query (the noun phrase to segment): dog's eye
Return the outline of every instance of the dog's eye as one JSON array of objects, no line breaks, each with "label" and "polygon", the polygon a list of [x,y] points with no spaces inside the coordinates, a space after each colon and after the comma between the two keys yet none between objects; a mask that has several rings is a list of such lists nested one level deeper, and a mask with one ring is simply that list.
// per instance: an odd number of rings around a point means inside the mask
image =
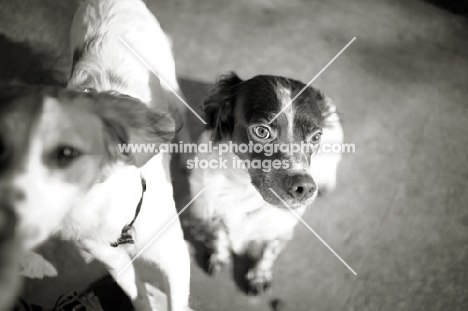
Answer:
[{"label": "dog's eye", "polygon": [[256,136],[262,139],[268,139],[270,136],[270,132],[268,128],[263,126],[257,126],[259,127],[255,127],[254,130]]},{"label": "dog's eye", "polygon": [[66,146],[59,146],[52,154],[52,161],[57,167],[62,168],[66,168],[71,165],[71,163],[79,157],[81,156],[81,152],[72,147]]},{"label": "dog's eye", "polygon": [[85,88],[83,91],[83,93],[87,94],[90,93],[94,93],[97,91],[93,88]]},{"label": "dog's eye", "polygon": [[318,132],[320,133],[315,133],[311,138],[311,143],[313,144],[317,144],[321,141],[321,137],[322,133]]}]

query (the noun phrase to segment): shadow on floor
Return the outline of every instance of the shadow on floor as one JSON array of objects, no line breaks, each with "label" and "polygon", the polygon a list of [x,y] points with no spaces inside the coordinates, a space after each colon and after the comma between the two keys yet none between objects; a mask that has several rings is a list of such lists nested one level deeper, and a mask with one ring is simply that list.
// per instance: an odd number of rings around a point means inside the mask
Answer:
[{"label": "shadow on floor", "polygon": [[424,0],[424,1],[432,4],[456,14],[465,15],[463,16],[468,17],[468,1],[466,0]]},{"label": "shadow on floor", "polygon": [[44,48],[32,47],[28,42],[19,42],[15,41],[3,34],[0,34],[0,83],[4,84],[12,82],[19,82],[29,84],[58,85],[65,86],[66,82],[68,65],[66,58],[59,55],[55,55]]},{"label": "shadow on floor", "polygon": [[[174,196],[177,207],[179,211],[191,200],[190,195],[188,179],[188,171],[181,170],[181,166],[177,163],[181,162],[177,153],[172,157],[171,168],[174,189],[177,189],[177,195]],[[210,86],[209,84],[184,78],[180,78],[179,81],[183,94],[187,102],[198,115],[203,116],[201,108],[205,96]],[[198,138],[204,129],[204,124],[192,113],[188,112],[188,122],[187,126],[191,129],[190,133],[193,142],[197,142]]]}]

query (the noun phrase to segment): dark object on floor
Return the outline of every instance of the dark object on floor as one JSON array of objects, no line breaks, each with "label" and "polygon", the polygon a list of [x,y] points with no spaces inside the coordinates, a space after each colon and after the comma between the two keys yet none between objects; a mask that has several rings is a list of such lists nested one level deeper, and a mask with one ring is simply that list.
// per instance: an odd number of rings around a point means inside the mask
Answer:
[{"label": "dark object on floor", "polygon": [[97,297],[98,297],[102,307],[103,311],[133,311],[133,307],[130,300],[121,289],[113,279],[109,276],[108,276],[98,281],[90,286],[89,291],[94,292]]},{"label": "dark object on floor", "polygon": [[16,302],[16,304],[13,310],[14,311],[44,311],[44,309],[36,305],[30,304],[25,300],[21,298]]},{"label": "dark object on floor", "polygon": [[59,297],[53,310],[54,311],[103,311],[100,304],[98,297],[91,291],[86,293],[82,295],[79,295],[75,292],[68,293],[63,295]]},{"label": "dark object on floor", "polygon": [[273,299],[270,303],[271,306],[273,311],[284,311],[285,304],[284,303],[281,299]]},{"label": "dark object on floor", "polygon": [[[59,297],[53,309],[47,311],[134,311],[130,300],[111,277],[107,276],[89,286],[87,290],[80,294],[73,292],[67,293]],[[17,302],[14,311],[46,311],[45,309],[36,305],[30,304],[25,300],[21,298]]]}]

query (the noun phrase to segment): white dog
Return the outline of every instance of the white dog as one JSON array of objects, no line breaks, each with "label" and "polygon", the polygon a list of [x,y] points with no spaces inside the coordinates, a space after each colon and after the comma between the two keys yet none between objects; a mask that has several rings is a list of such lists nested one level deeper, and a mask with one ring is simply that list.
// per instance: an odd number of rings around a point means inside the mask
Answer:
[{"label": "white dog", "polygon": [[[188,309],[190,277],[190,261],[187,247],[176,212],[169,168],[170,155],[166,153],[134,155],[134,166],[124,163],[118,167],[114,167],[103,182],[93,187],[79,208],[74,209],[66,220],[61,232],[64,237],[76,240],[81,247],[106,265],[110,273],[131,299],[136,309],[141,311],[150,309],[144,286],[130,261],[134,256],[139,255],[161,269],[166,278],[166,291],[170,311],[180,311]],[[79,7],[74,18],[71,33],[71,46],[73,53],[73,66],[68,87],[86,92],[112,91],[139,99],[153,110],[184,114],[183,105],[171,91],[180,92],[175,73],[175,66],[168,39],[155,18],[141,0],[86,0]],[[139,54],[141,60],[130,51],[129,47]],[[149,156],[153,156],[146,165],[141,166]],[[142,61],[148,63],[150,70]],[[156,77],[151,69],[162,79]]]},{"label": "white dog", "polygon": [[[173,135],[174,125],[172,120],[153,111],[138,100],[127,97],[118,97],[105,93],[91,94],[50,87],[16,85],[0,87],[0,288],[0,311],[8,304],[8,298],[13,296],[19,279],[16,273],[18,261],[30,261],[44,263],[42,256],[24,254],[37,246],[60,229],[63,221],[74,208],[81,208],[80,201],[85,198],[91,187],[121,161],[122,157],[129,158],[131,154],[123,155],[117,153],[115,147],[116,143],[129,143],[143,139],[156,143],[169,140]],[[24,273],[37,276],[38,266],[29,266]],[[94,217],[103,211],[96,209]]]}]

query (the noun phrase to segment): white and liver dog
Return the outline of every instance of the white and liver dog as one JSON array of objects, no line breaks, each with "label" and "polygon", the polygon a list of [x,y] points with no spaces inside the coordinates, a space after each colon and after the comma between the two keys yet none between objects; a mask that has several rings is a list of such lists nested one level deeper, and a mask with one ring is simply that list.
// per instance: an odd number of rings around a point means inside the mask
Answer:
[{"label": "white and liver dog", "polygon": [[[0,224],[0,289],[0,311],[8,304],[8,300],[15,292],[18,282],[15,265],[23,259],[24,253],[30,251],[46,239],[61,229],[64,219],[80,214],[83,219],[88,219],[92,222],[108,220],[115,227],[114,236],[118,237],[120,233],[119,222],[123,223],[125,217],[132,217],[132,210],[106,214],[108,210],[103,208],[91,210],[83,209],[80,203],[93,185],[119,166],[122,159],[130,159],[132,155],[118,153],[115,145],[119,143],[127,143],[144,138],[155,143],[169,140],[173,134],[174,122],[151,110],[141,102],[135,99],[114,96],[106,93],[90,94],[50,87],[32,86],[0,86],[0,220],[7,221],[16,217],[15,234],[16,244],[11,233],[11,224]],[[134,175],[139,179],[138,171]],[[14,264],[8,259],[15,259]]]},{"label": "white and liver dog", "polygon": [[[237,254],[246,254],[254,258],[255,263],[246,276],[249,294],[257,294],[268,288],[272,279],[273,263],[287,240],[292,237],[293,229],[299,221],[284,203],[301,216],[314,201],[318,190],[325,192],[335,188],[337,166],[341,158],[340,154],[315,154],[320,143],[341,143],[343,134],[335,106],[316,89],[309,87],[288,106],[289,102],[306,86],[302,82],[278,76],[258,76],[242,81],[235,73],[221,78],[204,102],[204,109],[208,124],[207,130],[202,134],[200,143],[228,144],[233,143],[239,147],[222,155],[222,160],[227,160],[224,164],[205,169],[195,168],[191,176],[191,192],[195,194],[206,188],[190,209],[192,220],[203,228],[204,238],[212,252],[209,262],[209,268],[213,273],[230,261],[231,251]],[[198,160],[219,161],[219,149],[212,152],[197,154]],[[241,144],[256,145],[260,148],[244,149],[240,148]],[[301,147],[301,143],[311,148],[295,148],[291,144]]]},{"label": "white and liver dog", "polygon": [[[170,311],[182,311],[188,308],[190,280],[190,259],[176,210],[169,167],[170,154],[164,153],[139,154],[143,157],[153,156],[145,165],[135,156],[138,169],[129,165],[123,165],[121,170],[112,174],[100,184],[93,187],[81,208],[67,218],[67,224],[62,231],[65,236],[76,241],[95,258],[106,264],[110,273],[129,297],[138,311],[151,310],[141,275],[137,274],[130,260],[137,255],[163,272]],[[85,0],[75,14],[71,31],[71,47],[73,54],[73,66],[67,87],[87,92],[110,91],[139,99],[151,110],[172,113],[177,120],[183,119],[183,104],[169,89],[180,92],[176,77],[174,61],[169,42],[157,21],[141,0]],[[141,60],[142,59],[162,78],[161,82]],[[122,41],[127,43],[141,58],[136,57]],[[151,143],[151,141],[133,139],[140,143]]]}]

